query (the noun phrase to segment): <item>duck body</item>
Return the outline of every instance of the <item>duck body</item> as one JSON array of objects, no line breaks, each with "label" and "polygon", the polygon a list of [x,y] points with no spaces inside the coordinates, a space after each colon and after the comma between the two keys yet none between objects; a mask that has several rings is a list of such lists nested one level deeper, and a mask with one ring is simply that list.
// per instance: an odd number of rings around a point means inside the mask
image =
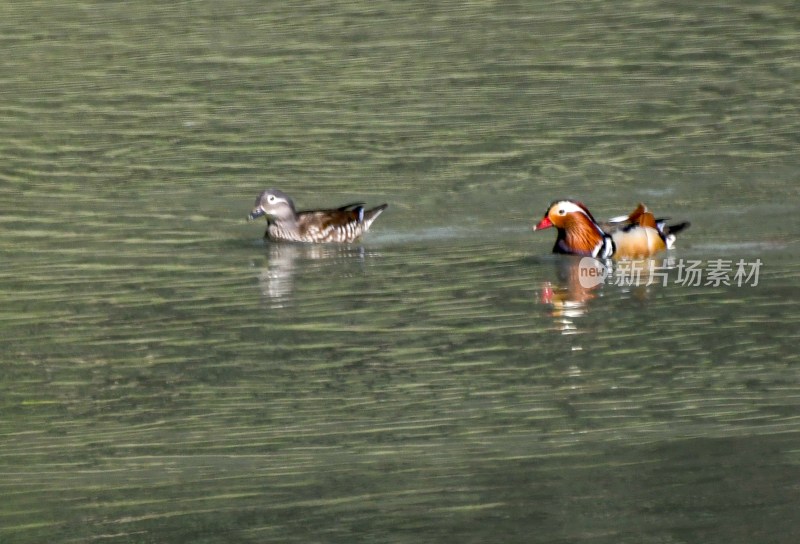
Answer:
[{"label": "duck body", "polygon": [[603,224],[598,223],[584,204],[572,200],[559,200],[552,203],[548,208],[543,219],[533,227],[534,232],[555,226],[558,232],[553,253],[594,257],[601,259],[632,259],[645,258],[672,247],[678,232],[688,227],[689,222],[667,225],[665,219],[656,219],[643,203],[628,215],[614,218]]},{"label": "duck body", "polygon": [[252,220],[266,215],[268,225],[264,237],[272,241],[316,243],[347,243],[355,241],[367,231],[375,220],[389,205],[384,204],[367,210],[362,203],[353,203],[333,209],[297,211],[291,198],[280,190],[268,189],[258,195],[254,208],[248,217]]}]

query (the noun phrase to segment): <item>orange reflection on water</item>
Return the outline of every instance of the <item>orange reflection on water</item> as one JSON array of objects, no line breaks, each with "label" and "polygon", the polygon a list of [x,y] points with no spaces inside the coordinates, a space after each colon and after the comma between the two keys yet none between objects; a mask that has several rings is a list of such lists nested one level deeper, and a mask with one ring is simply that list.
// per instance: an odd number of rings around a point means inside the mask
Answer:
[{"label": "orange reflection on water", "polygon": [[564,256],[557,258],[555,280],[543,282],[539,295],[539,301],[549,307],[549,314],[553,319],[556,329],[563,334],[576,334],[580,332],[576,324],[576,319],[585,316],[592,306],[592,301],[602,296],[605,289],[615,289],[637,300],[647,300],[651,290],[667,284],[667,272],[674,267],[674,259],[670,258],[657,259],[629,260],[614,262],[585,257]]}]

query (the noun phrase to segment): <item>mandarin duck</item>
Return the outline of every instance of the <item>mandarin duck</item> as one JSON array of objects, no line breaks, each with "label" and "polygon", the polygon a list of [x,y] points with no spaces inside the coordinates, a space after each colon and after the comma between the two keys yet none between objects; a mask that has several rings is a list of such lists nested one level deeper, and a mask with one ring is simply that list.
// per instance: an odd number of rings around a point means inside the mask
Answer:
[{"label": "mandarin duck", "polygon": [[677,233],[689,226],[689,222],[666,225],[666,219],[657,219],[641,202],[631,214],[610,219],[606,224],[601,225],[593,217],[585,205],[579,202],[570,200],[559,200],[552,203],[548,208],[542,220],[533,227],[534,232],[555,226],[558,232],[556,241],[553,249],[553,253],[587,256],[603,259],[629,259],[646,258],[659,252],[673,247]]},{"label": "mandarin duck", "polygon": [[254,208],[248,217],[252,220],[266,215],[268,226],[264,237],[272,241],[280,241],[318,243],[346,243],[353,242],[366,232],[378,216],[388,207],[387,203],[368,210],[364,208],[363,203],[353,203],[334,209],[297,211],[291,198],[282,191],[275,189],[267,189],[257,197]]}]

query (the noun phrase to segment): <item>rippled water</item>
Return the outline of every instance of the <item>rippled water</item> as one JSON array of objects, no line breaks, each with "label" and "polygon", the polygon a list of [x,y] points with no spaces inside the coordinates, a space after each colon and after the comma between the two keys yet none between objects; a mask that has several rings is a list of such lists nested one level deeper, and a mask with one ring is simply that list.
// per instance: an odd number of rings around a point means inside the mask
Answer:
[{"label": "rippled water", "polygon": [[[800,438],[798,356],[798,103],[800,24],[793,2],[683,3],[625,2],[241,3],[8,3],[0,7],[2,126],[0,133],[0,371],[0,542],[68,542],[796,542],[800,535]],[[693,222],[674,251],[651,262],[663,276],[645,277],[641,285],[583,286],[577,260],[550,256],[554,233],[529,231],[552,199],[579,197],[600,217],[622,214],[643,200],[660,214]],[[279,186],[305,207],[388,202],[389,206],[362,244],[339,248],[263,244],[264,225],[244,221],[257,192]],[[728,285],[708,284],[708,271],[719,259],[731,266]],[[762,263],[757,278],[738,286],[734,275],[737,263]],[[698,286],[681,284],[682,266],[696,261],[706,274]]]}]

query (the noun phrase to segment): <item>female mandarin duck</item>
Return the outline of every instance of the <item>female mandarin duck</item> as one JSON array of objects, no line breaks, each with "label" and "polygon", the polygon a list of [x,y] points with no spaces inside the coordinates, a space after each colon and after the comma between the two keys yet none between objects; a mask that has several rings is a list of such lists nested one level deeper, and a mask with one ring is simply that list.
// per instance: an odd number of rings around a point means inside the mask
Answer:
[{"label": "female mandarin duck", "polygon": [[543,219],[533,227],[534,232],[554,226],[558,232],[553,252],[606,259],[645,258],[673,246],[677,233],[691,225],[687,222],[667,226],[665,219],[656,219],[644,204],[640,204],[630,215],[613,218],[606,225],[600,226],[583,203],[570,200],[560,200],[552,203],[547,210]]},{"label": "female mandarin duck", "polygon": [[352,203],[336,209],[297,211],[291,198],[281,191],[274,189],[267,189],[257,197],[253,211],[248,215],[251,220],[265,215],[268,223],[265,238],[274,241],[283,241],[317,243],[337,242],[342,243],[353,242],[366,232],[375,220],[389,205],[383,204],[367,211],[361,203]]}]

